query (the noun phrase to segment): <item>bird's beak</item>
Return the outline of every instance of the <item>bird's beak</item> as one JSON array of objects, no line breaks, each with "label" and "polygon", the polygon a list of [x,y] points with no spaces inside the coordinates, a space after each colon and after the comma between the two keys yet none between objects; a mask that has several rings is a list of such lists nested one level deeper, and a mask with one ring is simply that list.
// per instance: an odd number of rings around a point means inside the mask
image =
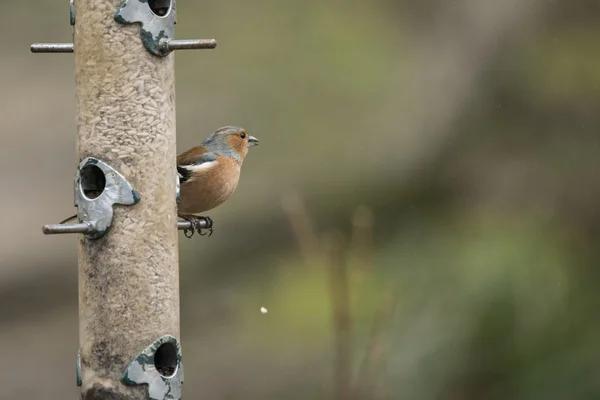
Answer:
[{"label": "bird's beak", "polygon": [[259,144],[259,140],[256,138],[252,136],[249,136],[248,141],[248,147],[250,147],[255,146]]}]

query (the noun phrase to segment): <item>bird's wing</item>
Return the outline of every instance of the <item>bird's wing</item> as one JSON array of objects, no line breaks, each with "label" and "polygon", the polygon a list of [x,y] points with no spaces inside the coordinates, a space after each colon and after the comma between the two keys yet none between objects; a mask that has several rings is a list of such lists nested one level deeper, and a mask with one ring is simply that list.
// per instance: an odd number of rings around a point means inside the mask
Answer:
[{"label": "bird's wing", "polygon": [[181,154],[177,158],[177,168],[181,184],[191,179],[194,172],[199,172],[207,169],[211,167],[216,163],[217,159],[216,155],[212,152],[208,151],[204,146],[197,146]]}]

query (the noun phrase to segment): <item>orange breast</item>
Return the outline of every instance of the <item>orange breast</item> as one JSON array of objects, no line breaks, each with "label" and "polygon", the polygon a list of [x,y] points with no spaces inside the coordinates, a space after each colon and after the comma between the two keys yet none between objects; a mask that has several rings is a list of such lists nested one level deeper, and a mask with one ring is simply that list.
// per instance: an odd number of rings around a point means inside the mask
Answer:
[{"label": "orange breast", "polygon": [[193,178],[181,185],[180,194],[179,212],[183,214],[195,214],[204,212],[214,208],[226,201],[235,190],[239,181],[240,171],[240,164],[234,160],[229,158],[219,157],[215,166],[201,171],[193,176]]}]

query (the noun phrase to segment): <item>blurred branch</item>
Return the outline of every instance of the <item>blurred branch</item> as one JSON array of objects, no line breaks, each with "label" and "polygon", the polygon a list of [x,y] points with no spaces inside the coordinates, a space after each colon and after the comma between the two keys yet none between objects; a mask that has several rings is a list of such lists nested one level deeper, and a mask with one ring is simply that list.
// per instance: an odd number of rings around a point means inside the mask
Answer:
[{"label": "blurred branch", "polygon": [[[385,367],[384,357],[390,348],[389,329],[398,301],[398,293],[397,284],[393,283],[382,294],[378,307],[374,312],[374,319],[369,341],[363,358],[359,366],[353,391],[359,398],[387,398],[386,383],[384,379]],[[364,282],[372,282],[374,269],[373,252],[374,217],[372,210],[363,204],[355,210],[352,221],[353,225],[352,238],[352,250],[359,265],[360,271],[365,273]]]},{"label": "blurred branch", "polygon": [[334,381],[335,383],[336,398],[340,400],[347,400],[351,398],[351,366],[352,362],[351,349],[352,344],[351,337],[351,317],[347,270],[347,265],[344,259],[343,248],[343,235],[337,231],[325,236],[324,241],[327,250],[331,297],[332,303],[333,324],[335,347]]},{"label": "blurred branch", "polygon": [[360,265],[363,271],[372,271],[373,267],[373,227],[374,221],[372,209],[364,205],[360,205],[355,211],[352,220],[353,229],[352,232],[351,246],[356,262]]},{"label": "blurred branch", "polygon": [[[315,261],[315,255],[324,253],[327,261],[331,299],[333,334],[335,351],[334,372],[334,382],[335,398],[341,400],[351,399],[352,353],[351,329],[352,331],[348,275],[348,269],[343,248],[344,236],[337,231],[324,235],[322,242],[318,243],[310,216],[301,197],[296,193],[288,193],[282,197],[282,206],[289,220],[304,257],[307,262]],[[363,235],[357,235],[357,239],[364,245],[359,248],[364,249],[368,242]],[[360,228],[365,225],[362,217],[359,221]]]},{"label": "blurred branch", "polygon": [[384,356],[389,353],[390,345],[389,331],[391,326],[391,322],[399,301],[399,284],[393,283],[382,295],[381,302],[377,311],[376,311],[369,342],[364,356],[360,364],[356,377],[355,393],[363,395],[367,393],[376,398],[388,398],[384,373],[385,371],[385,363]]},{"label": "blurred branch", "polygon": [[309,262],[313,259],[318,250],[317,238],[315,234],[312,221],[304,203],[299,194],[295,192],[290,192],[282,196],[282,206],[284,211],[288,217],[297,240],[300,246],[301,251],[306,261]]}]

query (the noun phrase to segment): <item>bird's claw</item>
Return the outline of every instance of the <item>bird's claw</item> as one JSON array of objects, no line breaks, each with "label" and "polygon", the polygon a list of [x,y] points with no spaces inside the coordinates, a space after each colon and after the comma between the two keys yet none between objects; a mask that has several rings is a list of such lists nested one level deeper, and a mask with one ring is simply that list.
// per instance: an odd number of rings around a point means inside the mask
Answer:
[{"label": "bird's claw", "polygon": [[200,217],[198,218],[202,218],[207,222],[208,228],[204,228],[209,232],[205,232],[203,233],[201,228],[197,228],[198,233],[202,236],[204,236],[208,235],[208,237],[212,236],[213,232],[213,224],[214,224],[213,220],[209,217]]},{"label": "bird's claw", "polygon": [[183,232],[187,239],[191,238],[194,234],[195,232],[193,228],[189,229],[184,229]]}]

